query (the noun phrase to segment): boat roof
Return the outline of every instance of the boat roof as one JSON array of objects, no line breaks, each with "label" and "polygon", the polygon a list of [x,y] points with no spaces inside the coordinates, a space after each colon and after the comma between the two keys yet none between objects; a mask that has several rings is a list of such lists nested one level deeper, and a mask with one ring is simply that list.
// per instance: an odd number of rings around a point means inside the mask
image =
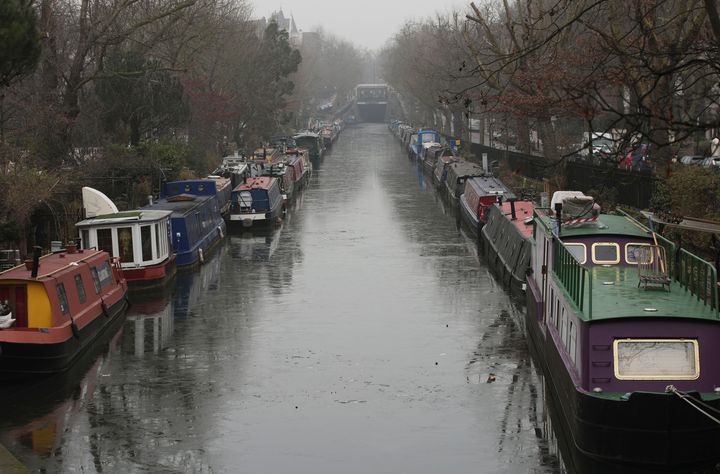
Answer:
[{"label": "boat roof", "polygon": [[184,214],[193,209],[202,203],[215,196],[201,196],[185,194],[179,194],[171,197],[167,199],[165,198],[157,200],[151,205],[141,208],[143,211],[147,209],[160,210],[168,210],[177,215]]},{"label": "boat roof", "polygon": [[6,280],[36,281],[54,274],[66,269],[70,269],[77,266],[78,262],[88,260],[100,254],[108,255],[104,251],[98,250],[78,250],[72,253],[65,251],[57,252],[40,257],[40,264],[37,278],[31,278],[31,270],[27,270],[24,265],[15,267],[0,273],[0,282]]},{"label": "boat roof", "polygon": [[125,224],[129,222],[133,223],[152,222],[161,220],[169,216],[173,212],[168,210],[150,209],[140,209],[138,210],[128,211],[110,214],[101,215],[86,219],[74,224],[78,227],[108,226]]},{"label": "boat roof", "polygon": [[459,160],[449,165],[454,170],[455,174],[459,176],[474,175],[480,174],[484,172],[483,168],[479,165],[468,161],[463,160]]},{"label": "boat roof", "polygon": [[[530,238],[533,234],[533,229],[532,220],[534,208],[534,204],[529,201],[515,201],[514,205],[515,207],[516,220],[512,221],[511,222],[525,238]],[[502,204],[496,204],[500,211],[509,219],[511,215],[511,204],[507,201],[503,201]]]},{"label": "boat roof", "polygon": [[[658,290],[646,290],[638,287],[638,271],[636,267],[630,267],[613,265],[609,267],[595,266],[588,269],[589,275],[592,280],[592,309],[586,308],[580,314],[583,319],[593,321],[632,317],[713,319],[717,321],[717,313],[710,305],[703,302],[673,278],[670,284],[670,291]],[[585,292],[590,291],[587,285]]]},{"label": "boat roof", "polygon": [[511,198],[515,197],[501,180],[493,176],[477,176],[469,178],[468,182],[475,188],[479,196],[502,195]]},{"label": "boat roof", "polygon": [[272,185],[276,178],[268,176],[258,176],[256,177],[248,178],[245,183],[242,183],[236,187],[233,191],[241,191],[260,188],[267,189]]},{"label": "boat roof", "polygon": [[300,132],[293,137],[295,140],[303,138],[319,138],[319,134],[312,132]]},{"label": "boat roof", "polygon": [[[597,224],[591,224],[574,227],[562,226],[560,236],[562,238],[586,236],[605,235],[621,235],[631,237],[646,238],[652,235],[647,229],[643,228],[635,223],[630,219],[624,216],[605,214],[600,214],[597,220]],[[548,215],[543,214],[538,216],[547,228],[553,229],[555,224],[555,219]]]}]

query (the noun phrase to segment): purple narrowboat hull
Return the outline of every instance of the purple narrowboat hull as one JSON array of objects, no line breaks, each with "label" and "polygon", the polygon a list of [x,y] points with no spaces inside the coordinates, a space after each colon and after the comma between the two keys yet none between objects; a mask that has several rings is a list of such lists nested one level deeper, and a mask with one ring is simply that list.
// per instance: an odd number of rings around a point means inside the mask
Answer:
[{"label": "purple narrowboat hull", "polygon": [[[571,437],[570,444],[582,453],[592,458],[614,463],[640,465],[656,469],[669,469],[720,462],[720,426],[676,394],[653,391],[632,391],[620,397],[606,389],[601,395],[581,389],[581,382],[568,371],[567,354],[559,349],[551,330],[542,321],[543,311],[539,288],[533,279],[528,279],[525,324],[531,350],[536,357],[546,378],[554,404],[559,408],[559,421],[563,431]],[[688,396],[704,402],[707,411],[717,417],[720,409],[720,394],[701,395],[696,392],[687,392]],[[648,321],[643,321],[642,328],[648,337]],[[612,370],[612,364],[598,368]],[[598,344],[599,350],[608,350]]]}]

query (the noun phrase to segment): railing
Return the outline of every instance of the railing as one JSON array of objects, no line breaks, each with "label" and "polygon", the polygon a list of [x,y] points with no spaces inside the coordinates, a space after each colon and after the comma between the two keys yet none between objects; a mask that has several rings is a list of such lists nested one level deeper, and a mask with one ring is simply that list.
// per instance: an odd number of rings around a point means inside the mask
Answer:
[{"label": "railing", "polygon": [[[592,317],[592,279],[587,268],[580,264],[560,240],[556,238],[554,252],[555,261],[553,270],[559,281],[571,300],[581,312],[585,312],[590,320]],[[585,291],[586,283],[588,288],[587,311],[585,304]]]},{"label": "railing", "polygon": [[676,279],[685,290],[695,296],[706,305],[709,305],[716,313],[720,318],[720,309],[718,306],[718,300],[717,271],[710,262],[706,261],[683,249],[680,249],[677,259]]}]

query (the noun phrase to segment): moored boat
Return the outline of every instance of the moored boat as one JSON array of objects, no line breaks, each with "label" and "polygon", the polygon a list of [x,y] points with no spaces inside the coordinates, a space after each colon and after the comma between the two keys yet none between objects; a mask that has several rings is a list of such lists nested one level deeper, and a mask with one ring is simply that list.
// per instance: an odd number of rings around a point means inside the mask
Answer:
[{"label": "moored boat", "polygon": [[230,229],[254,227],[276,223],[282,215],[284,204],[278,180],[272,177],[264,176],[250,178],[233,190],[230,217]]},{"label": "moored boat", "polygon": [[486,219],[485,215],[488,209],[504,199],[511,200],[516,200],[515,196],[509,190],[498,178],[491,176],[475,176],[466,179],[463,191],[459,197],[461,213],[463,219],[473,233],[477,236]]},{"label": "moored boat", "polygon": [[485,172],[481,166],[465,160],[459,159],[448,164],[446,169],[447,171],[446,178],[444,181],[444,191],[451,202],[456,203],[458,199],[464,190],[466,180],[473,177],[484,176]]},{"label": "moored boat", "polygon": [[178,267],[190,267],[204,262],[205,258],[224,237],[226,226],[220,211],[220,207],[216,195],[217,191],[215,182],[211,180],[182,180],[165,183],[163,189],[162,197],[148,206],[143,207],[138,211],[151,210],[160,210],[171,211],[171,237],[172,249],[176,257],[176,263]]},{"label": "moored boat", "polygon": [[317,133],[311,132],[301,132],[293,137],[298,147],[301,147],[307,149],[311,158],[318,159],[322,157],[324,152],[324,146],[321,137]]},{"label": "moored boat", "polygon": [[442,155],[437,157],[433,169],[433,179],[437,187],[444,187],[447,176],[447,172],[450,165],[460,160],[457,156]]},{"label": "moored boat", "polygon": [[86,219],[75,224],[80,236],[81,249],[102,249],[113,257],[117,257],[129,286],[133,290],[151,289],[164,285],[172,280],[176,272],[176,262],[170,239],[170,219],[173,211],[148,209],[119,212],[113,202],[103,193],[85,186],[82,190]]},{"label": "moored boat", "polygon": [[65,250],[40,257],[39,249],[31,262],[0,273],[0,301],[5,301],[11,314],[12,324],[0,331],[0,376],[5,379],[37,374],[48,374],[66,370],[84,352],[93,345],[94,341],[126,313],[127,305],[127,285],[118,261],[102,250],[77,250],[73,243]]},{"label": "moored boat", "polygon": [[555,213],[535,211],[531,274],[528,278],[526,327],[561,412],[561,421],[580,452],[599,459],[645,466],[652,470],[672,469],[720,459],[720,424],[717,419],[720,408],[720,318],[716,269],[709,263],[652,232],[626,215],[602,215],[589,197],[578,195],[558,195],[553,196]]},{"label": "moored boat", "polygon": [[509,201],[495,204],[487,208],[484,215],[485,222],[481,230],[483,249],[488,265],[503,285],[509,288],[512,294],[518,296],[523,295],[526,288],[526,277],[530,264],[532,231],[533,227],[534,204],[529,201],[514,201],[512,197]]}]

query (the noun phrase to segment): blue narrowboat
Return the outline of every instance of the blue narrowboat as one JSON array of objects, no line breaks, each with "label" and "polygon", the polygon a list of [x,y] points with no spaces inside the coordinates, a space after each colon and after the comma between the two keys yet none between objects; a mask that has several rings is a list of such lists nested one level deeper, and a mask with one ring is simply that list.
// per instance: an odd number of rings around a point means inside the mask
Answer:
[{"label": "blue narrowboat", "polygon": [[162,191],[161,198],[152,204],[141,209],[166,210],[171,210],[172,247],[176,255],[176,263],[178,267],[185,267],[203,263],[206,256],[224,236],[226,227],[221,212],[221,204],[218,199],[216,182],[212,180],[203,179],[176,181],[165,183]]},{"label": "blue narrowboat", "polygon": [[420,129],[415,133],[411,135],[409,146],[409,157],[414,160],[419,160],[423,152],[424,144],[432,143],[435,144],[440,145],[441,138],[439,132],[429,129]]},{"label": "blue narrowboat", "polygon": [[278,222],[284,209],[284,201],[281,191],[279,182],[277,178],[266,176],[256,176],[248,179],[233,190],[230,218],[231,229],[241,226],[246,228]]}]

